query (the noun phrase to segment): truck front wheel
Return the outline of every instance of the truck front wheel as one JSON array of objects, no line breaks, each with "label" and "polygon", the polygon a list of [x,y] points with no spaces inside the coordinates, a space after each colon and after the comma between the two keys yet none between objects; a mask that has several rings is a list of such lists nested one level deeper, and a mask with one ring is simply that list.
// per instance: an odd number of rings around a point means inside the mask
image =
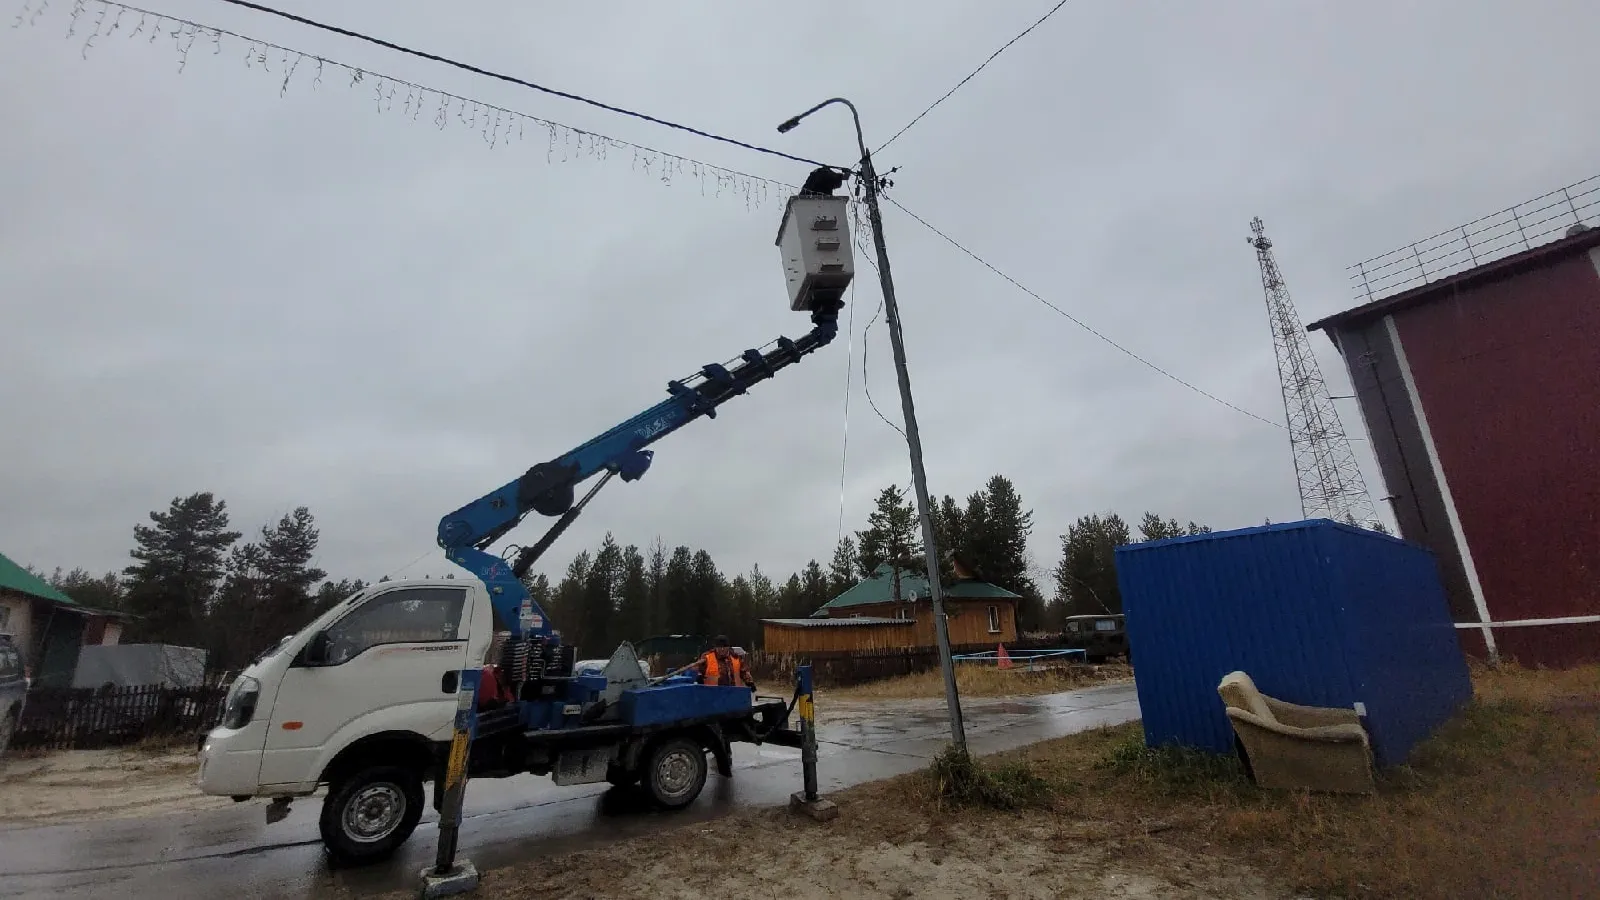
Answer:
[{"label": "truck front wheel", "polygon": [[694,801],[704,786],[708,773],[706,750],[699,742],[686,737],[673,737],[658,744],[650,751],[643,775],[644,785],[655,802],[667,809],[681,809]]},{"label": "truck front wheel", "polygon": [[334,859],[344,864],[359,865],[387,858],[408,839],[420,820],[425,802],[423,782],[418,771],[400,766],[379,765],[353,771],[331,786],[322,808],[320,826],[323,842]]}]

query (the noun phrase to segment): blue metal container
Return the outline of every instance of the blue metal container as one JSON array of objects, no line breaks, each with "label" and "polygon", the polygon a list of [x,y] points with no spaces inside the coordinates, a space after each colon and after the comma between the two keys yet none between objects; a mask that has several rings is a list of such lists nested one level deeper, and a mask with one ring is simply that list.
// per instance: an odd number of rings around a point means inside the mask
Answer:
[{"label": "blue metal container", "polygon": [[1234,736],[1216,688],[1224,674],[1244,670],[1264,693],[1297,704],[1362,709],[1378,766],[1403,763],[1413,748],[1471,698],[1472,686],[1433,555],[1427,549],[1378,533],[1319,519],[1135,544],[1116,548],[1116,562],[1147,745],[1174,743],[1226,754],[1234,750]]},{"label": "blue metal container", "polygon": [[636,727],[664,724],[695,718],[747,711],[752,708],[753,692],[747,687],[676,683],[622,691],[618,711],[622,721]]}]

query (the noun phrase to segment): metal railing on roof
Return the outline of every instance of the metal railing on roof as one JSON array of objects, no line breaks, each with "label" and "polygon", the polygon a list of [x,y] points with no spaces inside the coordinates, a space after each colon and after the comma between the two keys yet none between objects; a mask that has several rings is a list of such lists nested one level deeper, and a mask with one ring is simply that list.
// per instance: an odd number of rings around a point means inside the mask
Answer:
[{"label": "metal railing on roof", "polygon": [[1595,175],[1535,198],[1412,243],[1348,267],[1356,296],[1368,301],[1402,292],[1560,238],[1575,225],[1592,225],[1600,216],[1600,175]]}]

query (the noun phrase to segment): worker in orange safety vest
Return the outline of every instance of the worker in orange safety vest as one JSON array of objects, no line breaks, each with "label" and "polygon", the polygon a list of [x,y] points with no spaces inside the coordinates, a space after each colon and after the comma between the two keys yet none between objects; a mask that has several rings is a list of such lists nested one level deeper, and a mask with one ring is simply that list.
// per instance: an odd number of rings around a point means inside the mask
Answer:
[{"label": "worker in orange safety vest", "polygon": [[732,652],[729,640],[726,636],[719,636],[715,639],[713,649],[708,651],[693,665],[699,675],[701,684],[709,685],[732,686],[741,684],[754,690],[755,683],[745,664],[745,660]]}]

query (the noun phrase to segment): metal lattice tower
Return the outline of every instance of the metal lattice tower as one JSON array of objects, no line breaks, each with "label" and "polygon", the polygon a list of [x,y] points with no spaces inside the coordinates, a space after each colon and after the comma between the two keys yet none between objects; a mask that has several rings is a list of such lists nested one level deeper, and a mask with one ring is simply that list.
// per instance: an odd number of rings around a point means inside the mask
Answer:
[{"label": "metal lattice tower", "polygon": [[1303,515],[1307,518],[1326,518],[1370,528],[1377,521],[1374,506],[1309,341],[1277,265],[1260,217],[1251,220],[1252,237],[1247,240],[1256,249],[1274,343]]}]

